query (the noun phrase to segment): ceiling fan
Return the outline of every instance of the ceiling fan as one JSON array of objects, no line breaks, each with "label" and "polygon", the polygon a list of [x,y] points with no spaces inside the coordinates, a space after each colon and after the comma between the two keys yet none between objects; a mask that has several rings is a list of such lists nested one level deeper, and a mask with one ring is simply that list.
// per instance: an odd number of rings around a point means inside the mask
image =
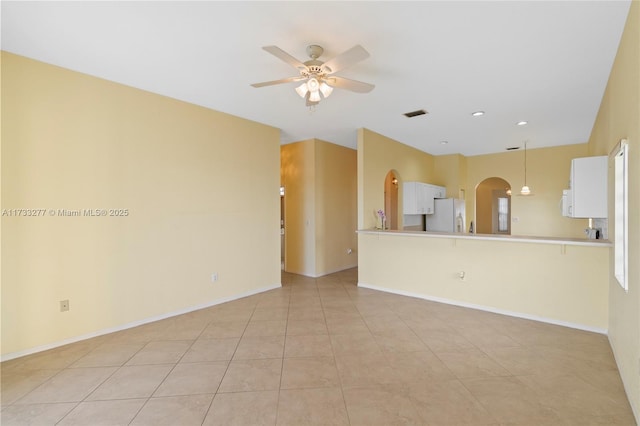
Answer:
[{"label": "ceiling fan", "polygon": [[303,81],[303,83],[295,89],[298,94],[306,100],[306,105],[312,107],[318,104],[322,98],[328,97],[335,87],[361,93],[370,92],[375,86],[371,84],[333,75],[337,72],[369,57],[369,53],[361,46],[357,45],[341,54],[325,62],[318,60],[324,51],[323,47],[316,45],[309,45],[306,50],[311,59],[303,63],[276,46],[264,46],[263,49],[299,70],[299,75],[278,80],[250,84],[255,88],[286,83]]}]

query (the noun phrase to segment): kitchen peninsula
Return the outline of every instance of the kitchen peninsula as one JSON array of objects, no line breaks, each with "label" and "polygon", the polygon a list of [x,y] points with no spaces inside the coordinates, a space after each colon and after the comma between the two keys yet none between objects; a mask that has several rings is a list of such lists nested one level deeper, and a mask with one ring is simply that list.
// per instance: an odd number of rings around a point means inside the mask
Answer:
[{"label": "kitchen peninsula", "polygon": [[424,232],[416,231],[397,231],[364,229],[359,231],[359,286],[389,292],[567,326],[602,333],[606,333],[608,317],[608,281],[610,242],[606,240],[594,240],[567,238]]}]

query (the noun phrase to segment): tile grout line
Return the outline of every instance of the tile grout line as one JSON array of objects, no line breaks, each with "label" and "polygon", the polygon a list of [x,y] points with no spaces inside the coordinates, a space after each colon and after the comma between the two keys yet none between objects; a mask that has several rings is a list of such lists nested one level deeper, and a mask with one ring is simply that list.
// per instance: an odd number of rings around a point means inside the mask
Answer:
[{"label": "tile grout line", "polygon": [[275,419],[274,426],[278,423],[279,410],[282,387],[282,380],[284,372],[284,364],[285,354],[287,339],[287,332],[289,324],[289,315],[291,304],[291,294],[289,294],[289,300],[287,306],[287,317],[285,325],[283,350],[281,362],[280,378],[278,387],[277,392],[278,390],[278,397],[276,403],[276,410],[275,408],[276,414]]},{"label": "tile grout line", "polygon": [[[344,384],[342,380],[342,378],[338,370],[337,366],[337,362],[333,345],[330,338],[329,340],[332,347],[332,351],[334,355],[334,362],[336,370],[340,384],[340,390],[342,397],[343,404],[349,425],[351,425],[351,420],[348,409],[344,392]],[[347,294],[353,304],[353,302],[348,293],[347,291]],[[344,289],[344,284],[343,287]],[[326,319],[325,322],[326,324]]]},{"label": "tile grout line", "polygon": [[[129,357],[106,379],[98,386],[91,392],[86,396],[82,402],[87,402],[87,398],[88,398],[103,384],[112,377],[119,371],[132,359],[146,347],[149,341],[141,346],[138,350]],[[141,405],[129,422],[129,424],[132,422],[146,404],[150,397],[147,397],[145,402]],[[81,404],[79,402],[78,406]],[[70,411],[67,415],[71,413]]]}]

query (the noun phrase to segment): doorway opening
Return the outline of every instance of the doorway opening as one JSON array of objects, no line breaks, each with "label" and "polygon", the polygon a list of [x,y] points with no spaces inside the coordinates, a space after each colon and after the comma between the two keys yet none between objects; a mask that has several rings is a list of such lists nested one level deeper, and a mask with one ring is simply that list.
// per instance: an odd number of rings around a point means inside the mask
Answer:
[{"label": "doorway opening", "polygon": [[386,217],[386,225],[387,229],[394,230],[398,230],[398,191],[399,181],[395,172],[392,170],[387,173],[384,184],[384,210]]},{"label": "doorway opening", "polygon": [[505,180],[498,177],[492,177],[484,180],[477,185],[476,190],[476,233],[485,234],[498,234],[511,235],[511,185]]}]

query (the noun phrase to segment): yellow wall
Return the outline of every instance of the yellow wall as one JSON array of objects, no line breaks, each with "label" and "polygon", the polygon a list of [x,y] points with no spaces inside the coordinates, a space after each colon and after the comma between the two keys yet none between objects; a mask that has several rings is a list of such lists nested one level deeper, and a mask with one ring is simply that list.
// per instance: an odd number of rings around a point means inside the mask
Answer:
[{"label": "yellow wall", "polygon": [[[316,276],[324,275],[357,266],[357,151],[352,149],[326,142],[316,140],[315,150],[316,164],[316,185],[315,189],[316,223],[315,233],[316,249]],[[349,255],[348,249],[353,250]]]},{"label": "yellow wall", "polygon": [[454,198],[460,198],[464,199],[467,191],[467,157],[459,154],[453,154],[451,155],[444,155],[435,157],[434,166],[434,181],[429,183],[431,183],[446,187],[447,197]]},{"label": "yellow wall", "polygon": [[511,235],[518,235],[575,238],[585,238],[584,230],[588,225],[588,220],[567,218],[561,216],[560,203],[563,189],[568,189],[571,162],[572,158],[589,156],[587,144],[578,144],[527,150],[527,183],[534,195],[529,197],[516,195],[524,183],[524,151],[513,151],[495,154],[467,157],[467,176],[466,209],[467,223],[475,218],[475,190],[477,185],[485,179],[498,176],[510,183],[513,193],[511,204]]},{"label": "yellow wall", "polygon": [[[359,229],[375,228],[376,222],[375,211],[384,207],[384,179],[389,170],[395,170],[400,182],[399,210],[402,210],[402,182],[419,181],[445,186],[449,197],[459,197],[464,189],[466,205],[466,220],[465,229],[469,229],[470,221],[475,220],[475,190],[477,185],[487,178],[500,177],[510,183],[516,194],[524,183],[524,153],[519,151],[468,157],[460,155],[433,156],[366,129],[359,129],[358,134],[358,172],[359,176],[358,199],[360,206]],[[527,197],[513,195],[511,204],[512,212],[511,235],[577,238],[585,238],[584,230],[588,225],[588,220],[566,218],[561,215],[560,204],[563,189],[568,188],[571,158],[589,156],[587,143],[549,148],[527,149],[527,183],[532,189],[535,195]]]},{"label": "yellow wall", "polygon": [[[640,202],[640,2],[633,1],[616,58],[589,143],[590,155],[608,155],[621,138],[629,141],[629,272],[628,294],[621,288],[614,277],[613,265],[610,269],[607,280],[609,284],[609,337],[624,384],[637,420],[640,422],[640,262]],[[613,217],[613,183],[611,171],[609,181],[609,217]],[[614,239],[615,223],[609,220],[609,238]]]},{"label": "yellow wall", "polygon": [[[486,241],[477,236],[470,239],[440,238],[383,232],[359,233],[359,285],[450,303],[468,306],[604,332],[607,326],[607,287],[603,284],[608,272],[608,247],[575,246],[507,241]],[[465,271],[465,280],[459,280],[460,271]]]},{"label": "yellow wall", "polygon": [[315,227],[316,220],[315,195],[315,140],[309,140],[281,146],[281,184],[285,189],[284,203],[285,207],[285,269],[289,272],[310,276],[315,275],[316,267]]},{"label": "yellow wall", "polygon": [[324,141],[314,139],[281,146],[281,181],[285,189],[285,269],[289,272],[315,277],[357,266],[357,239],[356,230],[357,206],[356,199],[357,175],[356,171],[357,161],[356,151]]},{"label": "yellow wall", "polygon": [[[606,331],[608,310],[606,280],[609,259],[607,247],[562,246],[549,244],[453,239],[441,239],[382,233],[359,233],[359,284],[390,291],[519,315],[600,331]],[[523,184],[524,153],[520,151],[470,157],[455,155],[435,157],[365,129],[360,129],[358,135],[358,196],[360,229],[373,229],[377,223],[373,212],[383,205],[385,175],[393,169],[401,182],[414,180],[447,186],[448,196],[457,196],[464,190],[467,212],[466,230],[474,217],[475,187],[486,178],[501,177],[518,190]],[[559,237],[585,237],[583,231],[588,221],[562,218],[559,203],[563,191],[568,185],[571,159],[588,155],[588,144],[581,144],[531,150],[527,152],[528,183],[536,194],[529,197],[512,196],[512,214],[521,220],[512,224],[512,234]],[[458,277],[459,271],[465,271],[467,279],[461,283]]]},{"label": "yellow wall", "polygon": [[434,183],[434,157],[416,149],[366,129],[359,129],[357,142],[358,194],[358,229],[364,229],[375,228],[377,218],[375,211],[384,208],[384,185],[386,176],[389,171],[393,170],[399,181],[399,189],[398,206],[400,210],[398,228],[402,229],[403,182],[416,181]]},{"label": "yellow wall", "polygon": [[[5,358],[74,338],[243,295],[279,285],[278,169],[279,165],[279,129],[2,52],[2,209],[47,209],[44,217],[2,217],[2,353]],[[113,209],[128,209],[127,217],[59,217],[57,209]],[[59,300],[70,299],[70,312],[59,313]],[[219,282],[211,283],[211,273],[219,273]]]}]

